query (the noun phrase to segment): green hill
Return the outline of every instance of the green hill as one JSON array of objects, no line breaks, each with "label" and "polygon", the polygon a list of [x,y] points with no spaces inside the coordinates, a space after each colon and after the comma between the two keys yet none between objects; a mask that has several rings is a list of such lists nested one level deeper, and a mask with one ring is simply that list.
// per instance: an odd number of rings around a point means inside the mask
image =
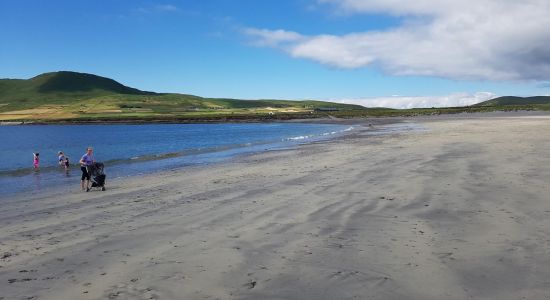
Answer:
[{"label": "green hill", "polygon": [[150,92],[145,92],[125,86],[111,79],[91,74],[63,71],[58,72],[47,73],[39,75],[29,80],[36,87],[37,91],[42,93],[57,92],[73,93],[74,92],[102,92],[126,94],[144,95],[145,94],[155,94]]},{"label": "green hill", "polygon": [[108,95],[152,95],[155,93],[145,92],[125,86],[111,79],[90,74],[62,71],[60,72],[45,73],[27,80],[17,79],[0,79],[0,111],[6,111],[35,108],[44,105],[66,104],[77,101]]},{"label": "green hill", "polygon": [[312,114],[319,109],[328,108],[340,111],[363,110],[362,106],[319,101],[257,100],[250,100],[207,98],[184,94],[147,92],[126,86],[112,79],[90,74],[65,71],[42,74],[26,80],[20,79],[0,79],[0,120],[87,120],[162,119],[201,118],[237,118],[282,115],[293,117],[306,114]]},{"label": "green hill", "polygon": [[505,96],[490,100],[479,103],[473,106],[503,106],[514,105],[518,106],[523,105],[550,105],[550,96],[545,96],[523,97]]}]

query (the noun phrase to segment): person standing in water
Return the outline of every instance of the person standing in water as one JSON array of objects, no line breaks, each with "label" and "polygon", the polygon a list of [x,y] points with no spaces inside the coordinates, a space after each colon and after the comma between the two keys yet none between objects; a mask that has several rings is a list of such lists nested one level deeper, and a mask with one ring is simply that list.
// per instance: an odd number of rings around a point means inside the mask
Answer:
[{"label": "person standing in water", "polygon": [[84,190],[88,192],[90,189],[90,172],[89,167],[95,162],[93,156],[93,151],[92,147],[88,147],[86,152],[82,157],[79,162],[81,166],[82,175],[81,178],[81,188],[83,192]]},{"label": "person standing in water", "polygon": [[33,161],[33,166],[35,170],[39,169],[39,153],[33,153],[34,158]]},{"label": "person standing in water", "polygon": [[69,160],[67,156],[61,151],[59,151],[58,154],[58,161],[59,165],[64,167],[66,171],[67,169],[68,171],[69,164]]}]

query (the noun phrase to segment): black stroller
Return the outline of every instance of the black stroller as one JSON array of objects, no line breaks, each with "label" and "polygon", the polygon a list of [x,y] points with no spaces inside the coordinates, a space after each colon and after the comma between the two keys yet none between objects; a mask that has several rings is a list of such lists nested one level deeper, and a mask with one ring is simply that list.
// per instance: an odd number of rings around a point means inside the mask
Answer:
[{"label": "black stroller", "polygon": [[104,173],[104,164],[99,162],[97,162],[89,166],[89,167],[88,171],[90,175],[92,184],[91,187],[94,188],[101,188],[102,191],[105,191],[105,182],[106,176]]}]

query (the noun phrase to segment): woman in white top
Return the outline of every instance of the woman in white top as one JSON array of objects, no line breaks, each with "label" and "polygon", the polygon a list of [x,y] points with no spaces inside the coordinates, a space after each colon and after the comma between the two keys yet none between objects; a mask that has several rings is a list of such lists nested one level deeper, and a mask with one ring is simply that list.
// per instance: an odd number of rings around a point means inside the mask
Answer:
[{"label": "woman in white top", "polygon": [[92,147],[88,147],[86,152],[82,157],[79,162],[81,165],[82,176],[81,177],[81,188],[84,192],[85,189],[88,192],[90,189],[90,176],[89,169],[88,169],[94,162],[93,155],[93,151]]}]

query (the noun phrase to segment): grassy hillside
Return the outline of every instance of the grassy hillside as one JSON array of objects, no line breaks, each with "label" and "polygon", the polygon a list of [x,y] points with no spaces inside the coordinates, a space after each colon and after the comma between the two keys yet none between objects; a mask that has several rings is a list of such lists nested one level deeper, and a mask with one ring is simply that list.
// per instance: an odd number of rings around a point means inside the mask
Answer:
[{"label": "grassy hillside", "polygon": [[505,96],[482,102],[473,106],[494,106],[515,105],[550,105],[550,96],[521,97]]},{"label": "grassy hillside", "polygon": [[0,120],[110,120],[141,119],[145,120],[162,119],[168,120],[183,119],[217,118],[228,119],[254,118],[261,116],[288,118],[300,115],[315,114],[315,109],[326,108],[335,108],[339,110],[363,110],[363,106],[316,101],[252,100],[205,98],[191,95],[148,92],[125,86],[111,79],[89,74],[63,71],[42,74],[27,80],[15,79],[0,79]]}]

